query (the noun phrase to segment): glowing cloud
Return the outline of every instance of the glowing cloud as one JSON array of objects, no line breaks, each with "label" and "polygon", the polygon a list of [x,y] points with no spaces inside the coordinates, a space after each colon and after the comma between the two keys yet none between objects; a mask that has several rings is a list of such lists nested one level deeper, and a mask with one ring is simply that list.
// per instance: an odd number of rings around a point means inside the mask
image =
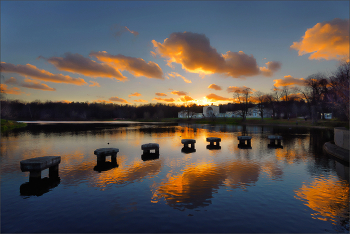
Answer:
[{"label": "glowing cloud", "polygon": [[134,102],[140,102],[144,103],[149,102],[147,100],[139,99],[138,100],[134,100]]},{"label": "glowing cloud", "polygon": [[183,76],[175,72],[170,72],[172,73],[168,73],[168,75],[174,78],[176,77],[176,76],[181,78],[187,83],[192,83],[192,81],[187,79]]},{"label": "glowing cloud", "polygon": [[281,67],[281,63],[279,62],[271,61],[266,63],[267,67],[260,67],[260,69],[261,73],[265,76],[270,77],[272,76],[274,72],[278,71]]},{"label": "glowing cloud", "polygon": [[249,93],[254,93],[252,92],[256,90],[254,89],[252,89],[248,87],[244,86],[240,87],[230,86],[227,88],[227,92],[229,93],[233,92],[238,93],[246,93],[247,89]]},{"label": "glowing cloud", "polygon": [[182,96],[187,95],[187,92],[181,91],[172,91],[171,94],[176,94],[174,95]]},{"label": "glowing cloud", "polygon": [[130,96],[128,97],[137,96],[141,96],[141,94],[137,92],[134,93],[127,96]]},{"label": "glowing cloud", "polygon": [[95,87],[100,87],[99,83],[94,81],[88,81],[92,84],[88,85],[91,87],[97,86]]},{"label": "glowing cloud", "polygon": [[172,67],[172,63],[176,63],[181,64],[183,69],[192,73],[207,74],[219,73],[236,78],[244,76],[249,76],[258,75],[260,71],[255,59],[252,55],[248,55],[241,51],[237,52],[233,52],[229,51],[225,54],[219,54],[216,49],[211,46],[208,38],[203,34],[188,32],[179,33],[173,33],[161,43],[154,40],[152,42],[156,52],[162,57],[167,58],[168,66]]},{"label": "glowing cloud", "polygon": [[295,78],[289,75],[286,76],[285,75],[283,79],[279,79],[273,80],[275,82],[274,86],[276,87],[291,86],[297,85],[300,86],[306,86],[305,79],[303,78]]},{"label": "glowing cloud", "polygon": [[3,83],[8,84],[17,84],[17,82],[16,78],[12,77],[8,79]]},{"label": "glowing cloud", "polygon": [[211,84],[207,87],[210,89],[218,90],[222,90],[223,89],[219,86],[215,84]]},{"label": "glowing cloud", "polygon": [[338,60],[346,58],[349,62],[349,19],[339,19],[337,18],[330,21],[326,21],[321,23],[318,23],[313,27],[306,30],[305,34],[299,42],[293,42],[290,48],[297,50],[299,56],[310,53],[309,60],[314,59],[318,60],[322,59],[331,60],[333,59]]},{"label": "glowing cloud", "polygon": [[109,101],[117,102],[126,103],[130,103],[126,100],[121,98],[116,97],[112,97],[108,99],[110,100]]},{"label": "glowing cloud", "polygon": [[67,103],[68,104],[72,102],[68,100],[60,100],[62,101],[57,101],[57,103]]},{"label": "glowing cloud", "polygon": [[194,101],[195,100],[191,97],[186,95],[186,96],[181,97],[180,100],[182,102]]},{"label": "glowing cloud", "polygon": [[9,88],[8,89],[6,84],[5,84],[0,84],[0,89],[1,93],[8,94],[20,95],[21,94],[25,92],[19,91],[21,90],[17,87]]},{"label": "glowing cloud", "polygon": [[114,36],[119,37],[123,34],[123,33],[128,32],[134,35],[135,37],[139,35],[139,33],[135,31],[130,30],[130,29],[125,26],[122,26],[118,24],[116,24],[111,28],[113,29],[117,29],[117,30],[114,34]]},{"label": "glowing cloud", "polygon": [[30,64],[22,65],[14,65],[9,63],[3,62],[1,62],[1,72],[14,73],[15,73],[28,77],[28,76],[34,79],[42,80],[44,81],[58,83],[64,83],[78,85],[86,85],[87,83],[81,78],[73,78],[67,75],[57,74],[53,74],[47,71],[38,69],[36,66]]},{"label": "glowing cloud", "polygon": [[118,69],[119,69],[123,71],[125,70],[137,77],[142,76],[149,78],[164,79],[162,70],[157,63],[150,61],[147,64],[143,59],[139,58],[130,57],[122,55],[113,55],[106,53],[108,52],[102,51],[104,52],[91,52],[90,55],[95,57],[99,60],[106,63],[113,64],[117,70]]},{"label": "glowing cloud", "polygon": [[155,97],[155,98],[151,100],[154,100],[164,102],[175,102],[175,99],[171,98],[160,98]]},{"label": "glowing cloud", "polygon": [[111,101],[105,100],[100,99],[92,101],[92,103],[114,103]]},{"label": "glowing cloud", "polygon": [[[121,81],[125,81],[128,79],[120,73],[122,72],[117,70],[112,66],[105,64],[98,63],[94,61],[79,54],[64,53],[64,57],[52,57],[45,60],[54,65],[58,70],[70,72],[79,74],[92,77],[103,77],[114,78]],[[43,58],[41,55],[39,58]]]},{"label": "glowing cloud", "polygon": [[[16,79],[13,77],[12,77],[5,81],[5,84],[18,85],[22,87],[34,89],[48,91],[56,91],[56,89],[54,88],[52,88],[45,84],[39,83],[41,82],[36,81],[26,78],[25,78],[24,82],[20,83],[18,83]],[[9,90],[19,90],[19,88],[12,88]]]},{"label": "glowing cloud", "polygon": [[167,94],[163,93],[155,93],[156,96],[167,96]]},{"label": "glowing cloud", "polygon": [[28,88],[41,90],[48,91],[56,91],[56,89],[54,88],[52,88],[45,84],[26,78],[24,81],[25,82],[20,85],[23,87]]},{"label": "glowing cloud", "polygon": [[212,102],[221,101],[234,101],[234,99],[232,98],[226,98],[212,93],[210,94],[205,97],[208,101]]}]

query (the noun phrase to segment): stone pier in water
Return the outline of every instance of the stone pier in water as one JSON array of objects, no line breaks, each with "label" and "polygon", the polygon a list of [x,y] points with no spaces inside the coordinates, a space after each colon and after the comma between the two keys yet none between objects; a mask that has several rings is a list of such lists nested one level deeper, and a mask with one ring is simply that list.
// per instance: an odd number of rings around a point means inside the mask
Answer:
[{"label": "stone pier in water", "polygon": [[32,159],[22,160],[20,163],[21,171],[24,172],[29,171],[30,173],[29,178],[29,182],[33,182],[42,180],[41,179],[41,171],[45,169],[49,168],[49,178],[57,178],[59,175],[59,164],[61,161],[61,157],[59,156],[43,156],[45,157],[30,158]]},{"label": "stone pier in water", "polygon": [[106,159],[106,156],[111,156],[111,161],[112,163],[116,163],[117,154],[119,151],[119,149],[117,148],[99,148],[94,151],[94,153],[97,157],[97,164],[101,164],[105,163]]},{"label": "stone pier in water", "polygon": [[143,149],[143,154],[150,154],[151,152],[151,150],[155,150],[155,154],[159,154],[159,144],[155,143],[150,143],[146,144],[143,144],[141,147],[142,151]]},{"label": "stone pier in water", "polygon": [[[251,141],[252,137],[250,136],[238,136],[238,138],[239,142],[238,147],[242,149],[249,149],[253,148],[251,146]],[[246,142],[248,143],[245,143]]]}]

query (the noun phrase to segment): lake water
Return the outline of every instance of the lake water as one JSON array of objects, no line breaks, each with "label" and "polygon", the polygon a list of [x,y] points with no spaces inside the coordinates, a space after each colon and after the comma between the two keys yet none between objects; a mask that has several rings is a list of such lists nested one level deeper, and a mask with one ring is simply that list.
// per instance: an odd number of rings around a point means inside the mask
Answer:
[{"label": "lake water", "polygon": [[[147,233],[151,232],[174,233],[225,233],[320,233],[349,232],[349,167],[323,153],[322,144],[333,139],[333,130],[259,126],[195,125],[181,124],[177,125],[137,124],[124,123],[114,124],[57,124],[47,123],[45,124],[29,124],[27,128],[17,130],[3,135],[1,139],[1,233],[24,233],[31,232],[53,233],[116,233],[120,232]],[[28,185],[29,173],[20,171],[20,160],[42,156],[61,156],[61,162],[59,166],[59,180],[48,180],[48,169],[42,172],[42,186],[34,188]],[[119,149],[116,166],[107,162],[104,167],[98,167],[94,150],[106,147],[114,147]],[[161,147],[159,157],[145,159],[142,155],[141,144],[158,143]],[[183,153],[181,139],[196,139],[195,152]],[[268,135],[283,135],[282,148],[268,147]],[[237,137],[242,135],[252,136],[251,148],[239,148]],[[221,137],[220,149],[211,149],[206,141],[207,137]]]}]

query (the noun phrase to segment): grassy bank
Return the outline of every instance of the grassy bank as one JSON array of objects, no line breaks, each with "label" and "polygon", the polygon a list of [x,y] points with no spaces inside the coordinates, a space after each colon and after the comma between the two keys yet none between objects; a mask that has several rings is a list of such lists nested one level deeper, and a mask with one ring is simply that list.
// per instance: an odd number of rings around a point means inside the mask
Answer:
[{"label": "grassy bank", "polygon": [[18,128],[26,127],[28,125],[25,123],[21,123],[14,121],[9,120],[1,119],[1,132],[9,131],[13,129]]},{"label": "grassy bank", "polygon": [[263,122],[260,118],[249,118],[244,122],[239,118],[219,118],[217,119],[206,119],[188,120],[184,120],[184,122],[190,122],[202,124],[234,124],[243,125],[241,124],[250,125],[267,125],[290,126],[310,127],[319,128],[328,128],[341,127],[345,127],[349,130],[349,122],[345,121],[340,121],[335,119],[329,120],[320,120],[314,125],[311,120],[297,119],[280,119],[264,118]]}]

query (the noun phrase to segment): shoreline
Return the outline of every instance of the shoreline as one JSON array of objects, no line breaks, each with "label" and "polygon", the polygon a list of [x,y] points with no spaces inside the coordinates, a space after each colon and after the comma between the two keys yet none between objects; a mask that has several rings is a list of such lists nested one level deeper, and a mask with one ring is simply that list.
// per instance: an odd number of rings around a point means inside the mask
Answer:
[{"label": "shoreline", "polygon": [[4,123],[3,121],[7,121],[7,123],[16,123],[22,127],[26,127],[22,125],[25,124],[78,124],[92,124],[96,123],[117,124],[127,123],[132,124],[132,123],[139,124],[172,124],[176,123],[199,124],[226,125],[241,125],[272,126],[288,127],[307,128],[328,129],[332,129],[336,127],[344,127],[349,128],[349,123],[344,121],[330,120],[319,120],[318,125],[312,124],[310,120],[306,121],[299,119],[289,119],[291,120],[279,119],[275,120],[270,118],[266,119],[261,123],[261,119],[248,119],[244,122],[240,119],[233,118],[203,119],[188,119],[172,118],[170,119],[148,119],[150,120],[140,119],[133,120],[129,119],[117,120],[112,119],[98,120],[78,120],[74,121],[64,120],[49,120],[25,121],[23,120],[19,121],[2,120],[2,124]]},{"label": "shoreline", "polygon": [[349,163],[349,150],[342,148],[336,145],[331,142],[326,142],[323,146],[323,148],[328,154],[341,160],[347,163]]}]

